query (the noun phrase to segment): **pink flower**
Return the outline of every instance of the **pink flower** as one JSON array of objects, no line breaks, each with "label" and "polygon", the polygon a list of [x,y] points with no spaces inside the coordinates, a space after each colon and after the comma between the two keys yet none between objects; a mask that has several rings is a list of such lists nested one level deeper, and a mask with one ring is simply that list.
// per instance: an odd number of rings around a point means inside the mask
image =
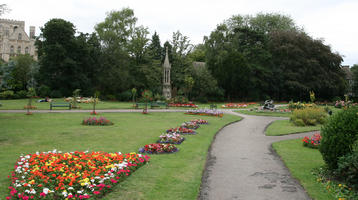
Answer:
[{"label": "pink flower", "polygon": [[40,195],[41,197],[45,197],[47,195],[43,192],[41,192]]},{"label": "pink flower", "polygon": [[97,191],[92,192],[97,195],[100,194],[100,193],[101,192]]}]

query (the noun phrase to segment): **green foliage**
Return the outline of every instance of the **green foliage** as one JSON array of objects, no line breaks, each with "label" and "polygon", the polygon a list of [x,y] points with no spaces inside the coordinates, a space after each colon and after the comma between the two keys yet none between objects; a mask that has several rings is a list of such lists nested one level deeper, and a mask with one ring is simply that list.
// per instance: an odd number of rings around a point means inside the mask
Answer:
[{"label": "green foliage", "polygon": [[317,107],[309,107],[302,109],[298,109],[294,110],[290,119],[295,125],[300,126],[314,126],[317,124],[324,124],[326,120],[327,116],[327,114],[324,110],[324,109]]},{"label": "green foliage", "polygon": [[50,94],[50,97],[55,98],[59,98],[63,97],[63,95],[61,91],[59,90],[52,90]]},{"label": "green foliage", "polygon": [[338,167],[336,171],[335,171],[337,176],[343,179],[348,185],[356,190],[358,190],[358,141],[356,141],[354,145],[352,147],[352,153],[347,154],[343,156],[338,159]]},{"label": "green foliage", "polygon": [[13,98],[14,94],[14,91],[10,90],[7,90],[0,93],[0,98],[5,99],[9,99]]},{"label": "green foliage", "polygon": [[37,89],[37,93],[38,93],[40,97],[46,97],[50,96],[51,92],[51,90],[48,86],[44,85],[42,85]]},{"label": "green foliage", "polygon": [[122,101],[129,101],[133,99],[133,97],[132,99],[133,95],[131,91],[130,90],[126,90],[128,91],[125,91],[121,93],[118,95],[117,96],[117,100]]},{"label": "green foliage", "polygon": [[323,127],[321,133],[322,137],[320,151],[328,167],[332,170],[337,169],[338,165],[338,158],[352,153],[352,147],[354,143],[358,138],[358,107],[352,107],[332,115],[325,125]]},{"label": "green foliage", "polygon": [[14,96],[16,98],[20,98],[18,99],[22,98],[26,98],[28,94],[28,91],[24,90],[19,90],[21,91],[16,92]]}]

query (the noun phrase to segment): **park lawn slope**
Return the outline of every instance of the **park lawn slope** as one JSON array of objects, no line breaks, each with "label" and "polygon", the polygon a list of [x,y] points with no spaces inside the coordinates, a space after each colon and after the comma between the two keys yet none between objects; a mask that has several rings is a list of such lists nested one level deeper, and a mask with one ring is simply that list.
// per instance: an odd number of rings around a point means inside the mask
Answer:
[{"label": "park lawn slope", "polygon": [[321,125],[311,126],[296,126],[288,120],[276,120],[268,126],[265,132],[267,136],[275,136],[292,134],[297,133],[313,131],[317,131],[321,129]]},{"label": "park lawn slope", "polygon": [[301,139],[295,139],[297,140],[292,140],[277,142],[272,145],[275,150],[280,157],[288,168],[294,178],[298,179],[301,184],[307,192],[312,199],[319,200],[333,200],[336,198],[329,193],[327,191],[322,184],[316,181],[316,177],[311,173],[313,169],[321,167],[325,164],[320,153],[317,149],[303,147]]},{"label": "park lawn slope", "polygon": [[150,163],[141,168],[120,184],[108,195],[103,199],[196,199],[199,191],[202,175],[209,147],[215,134],[220,128],[229,123],[241,119],[233,115],[226,115],[222,118],[215,117],[186,115],[182,113],[152,113],[145,115],[138,113],[105,113],[100,115],[112,121],[115,125],[101,127],[85,126],[81,125],[83,118],[91,116],[87,113],[54,113],[34,114],[29,116],[22,114],[0,113],[0,199],[3,199],[8,192],[10,181],[7,177],[13,169],[15,163],[20,155],[56,149],[63,152],[80,151],[98,151],[127,153],[132,152],[138,152],[138,149],[146,144],[155,143],[161,133],[167,129],[175,127],[186,121],[199,118],[209,120],[209,125],[203,125],[197,130],[199,134],[185,137],[187,138],[181,145],[177,145],[179,152],[173,154],[157,155],[151,155]]},{"label": "park lawn slope", "polygon": [[258,111],[252,110],[254,111],[246,110],[238,110],[237,112],[242,114],[253,115],[260,116],[264,116],[281,117],[290,117],[291,115],[291,113],[278,112],[262,111]]}]

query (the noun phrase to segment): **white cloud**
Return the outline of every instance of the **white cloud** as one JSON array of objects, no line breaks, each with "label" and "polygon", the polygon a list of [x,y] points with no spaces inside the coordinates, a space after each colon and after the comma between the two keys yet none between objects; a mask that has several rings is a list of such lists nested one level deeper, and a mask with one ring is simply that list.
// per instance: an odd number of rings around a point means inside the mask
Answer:
[{"label": "white cloud", "polygon": [[104,20],[106,13],[112,10],[119,10],[125,7],[133,9],[138,20],[138,24],[148,27],[152,33],[156,31],[159,33],[161,41],[170,40],[172,33],[178,30],[185,35],[189,36],[192,43],[201,43],[204,35],[209,35],[211,31],[215,29],[216,25],[236,14],[244,15],[249,14],[253,15],[260,12],[277,12],[283,14],[290,15],[296,22],[298,26],[303,26],[310,35],[315,38],[324,38],[326,44],[330,45],[334,51],[336,51],[345,56],[344,64],[352,65],[358,62],[358,52],[356,44],[358,44],[358,27],[355,25],[358,18],[358,2],[354,0],[278,0],[265,1],[261,0],[185,0],[178,1],[162,0],[155,0],[151,1],[145,0],[64,0],[60,1],[50,0],[3,0],[13,11],[1,17],[20,20],[24,20],[27,26],[32,25],[37,26],[37,33],[39,33],[39,28],[52,18],[62,18],[71,22],[75,25],[78,31],[85,32],[92,32],[95,25]]}]

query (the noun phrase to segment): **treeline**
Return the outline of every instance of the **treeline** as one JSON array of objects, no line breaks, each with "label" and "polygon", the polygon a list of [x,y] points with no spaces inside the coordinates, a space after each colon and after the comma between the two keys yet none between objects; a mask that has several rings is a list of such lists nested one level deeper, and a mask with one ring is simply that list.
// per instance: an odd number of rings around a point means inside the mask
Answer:
[{"label": "treeline", "polygon": [[[329,100],[334,97],[343,95],[346,85],[345,76],[340,67],[343,58],[338,54],[332,52],[330,47],[324,44],[322,40],[313,39],[302,30],[295,25],[291,18],[277,14],[259,14],[255,16],[234,16],[220,24],[209,36],[204,38],[204,43],[195,46],[191,44],[189,38],[178,32],[173,33],[172,40],[161,45],[159,36],[156,32],[150,37],[147,27],[137,25],[137,20],[132,9],[126,8],[119,11],[111,11],[104,20],[95,26],[95,32],[91,34],[77,33],[73,24],[62,19],[51,19],[41,29],[42,33],[38,38],[36,44],[38,50],[39,62],[35,63],[24,56],[18,56],[8,63],[2,65],[3,79],[1,89],[5,91],[12,90],[16,93],[30,87],[35,87],[38,95],[56,97],[71,96],[74,90],[81,89],[83,96],[92,96],[96,90],[101,92],[101,98],[123,100],[131,100],[131,88],[135,88],[140,92],[146,89],[151,90],[158,98],[162,93],[162,64],[164,60],[165,50],[168,46],[171,67],[171,79],[173,96],[185,96],[192,100],[205,101],[263,100],[270,98],[278,100],[304,100],[308,98],[308,91],[314,91],[318,98]],[[19,60],[25,60],[30,64],[22,70],[27,76],[26,81],[15,75],[19,65]],[[206,66],[193,66],[193,62],[205,62]]]}]

